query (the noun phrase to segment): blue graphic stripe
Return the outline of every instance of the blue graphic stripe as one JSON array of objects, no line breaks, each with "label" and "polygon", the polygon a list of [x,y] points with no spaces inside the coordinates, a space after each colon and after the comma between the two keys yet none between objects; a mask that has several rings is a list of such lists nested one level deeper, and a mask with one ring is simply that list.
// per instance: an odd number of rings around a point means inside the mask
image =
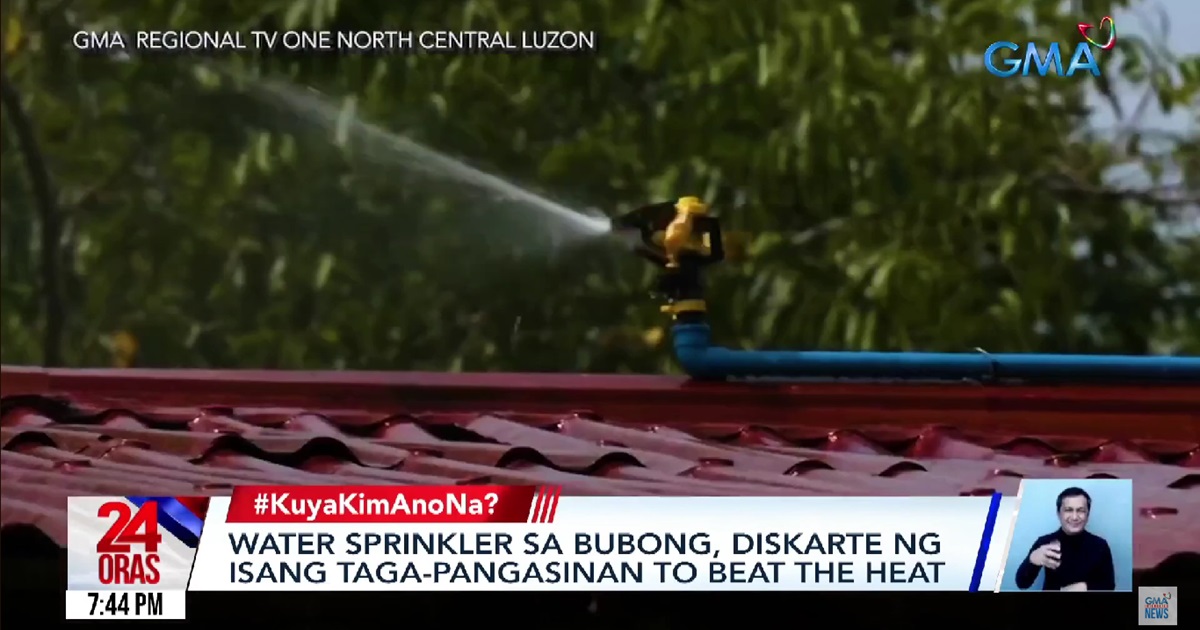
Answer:
[{"label": "blue graphic stripe", "polygon": [[987,555],[994,530],[1002,496],[1000,492],[994,492],[991,498],[989,509],[985,523],[969,589],[972,592],[978,592],[980,585],[983,571],[985,567]]},{"label": "blue graphic stripe", "polygon": [[203,521],[173,497],[137,497],[129,496],[128,500],[140,508],[147,503],[152,501],[157,504],[158,521],[160,526],[166,529],[176,538],[190,548],[197,548],[203,526]]}]

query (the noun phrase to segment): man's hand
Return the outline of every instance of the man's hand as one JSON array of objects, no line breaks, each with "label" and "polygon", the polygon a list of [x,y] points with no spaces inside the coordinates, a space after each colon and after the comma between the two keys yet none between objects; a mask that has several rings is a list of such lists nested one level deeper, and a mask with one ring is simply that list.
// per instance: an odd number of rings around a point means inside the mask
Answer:
[{"label": "man's hand", "polygon": [[1079,582],[1063,587],[1060,591],[1069,591],[1080,592],[1088,590],[1086,582]]},{"label": "man's hand", "polygon": [[1032,564],[1049,569],[1056,569],[1060,566],[1061,558],[1060,552],[1061,546],[1059,542],[1054,541],[1037,548],[1029,555],[1029,560]]}]

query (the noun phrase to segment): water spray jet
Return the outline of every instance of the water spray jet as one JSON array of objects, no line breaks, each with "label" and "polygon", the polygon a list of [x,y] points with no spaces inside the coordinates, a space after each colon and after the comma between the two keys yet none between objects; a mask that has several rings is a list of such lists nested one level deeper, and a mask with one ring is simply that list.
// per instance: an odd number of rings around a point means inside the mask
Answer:
[{"label": "water spray jet", "polygon": [[650,204],[612,221],[617,232],[634,232],[641,238],[635,252],[661,269],[656,292],[665,301],[662,310],[673,318],[672,338],[676,359],[687,374],[695,379],[716,380],[763,378],[867,378],[901,380],[1052,381],[1200,382],[1200,357],[1172,357],[1040,354],[993,354],[980,350],[968,353],[790,351],[735,350],[712,345],[712,334],[705,315],[707,308],[703,287],[703,271],[725,258],[719,219],[708,214],[706,206],[696,198],[686,197],[678,201]]},{"label": "water spray jet", "polygon": [[404,135],[395,133],[364,119],[315,89],[303,88],[280,81],[261,79],[250,83],[253,93],[287,109],[313,124],[343,138],[351,153],[362,158],[426,175],[435,180],[452,184],[457,187],[451,192],[480,191],[499,203],[505,201],[545,217],[555,227],[575,237],[592,238],[611,234],[611,223],[607,217],[591,212],[581,212],[438,151]]}]

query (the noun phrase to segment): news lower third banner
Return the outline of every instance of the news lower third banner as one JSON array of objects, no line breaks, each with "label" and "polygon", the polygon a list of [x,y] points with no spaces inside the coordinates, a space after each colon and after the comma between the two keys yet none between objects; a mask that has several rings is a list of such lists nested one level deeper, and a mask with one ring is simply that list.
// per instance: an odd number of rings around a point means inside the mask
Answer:
[{"label": "news lower third banner", "polygon": [[994,587],[1001,556],[989,551],[999,513],[1010,519],[1015,509],[1001,497],[907,498],[565,497],[554,487],[344,488],[239,488],[229,501],[214,499],[192,576],[190,590],[436,591],[901,590],[965,590]]},{"label": "news lower third banner", "polygon": [[400,487],[238,487],[231,497],[78,497],[70,498],[68,618],[184,618],[187,591],[708,591],[894,590],[955,591],[996,590],[1002,573],[1007,540],[1017,513],[1017,497],[988,496],[919,498],[709,497],[563,497],[560,488],[505,486]]}]

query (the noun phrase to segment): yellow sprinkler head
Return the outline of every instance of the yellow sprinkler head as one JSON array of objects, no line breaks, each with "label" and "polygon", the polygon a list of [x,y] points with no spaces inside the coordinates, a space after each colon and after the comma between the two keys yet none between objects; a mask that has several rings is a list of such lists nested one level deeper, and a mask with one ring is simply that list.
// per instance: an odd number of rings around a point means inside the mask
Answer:
[{"label": "yellow sprinkler head", "polygon": [[702,216],[707,214],[708,206],[698,198],[689,196],[680,198],[676,204],[676,208],[679,212],[691,215],[698,215]]}]

